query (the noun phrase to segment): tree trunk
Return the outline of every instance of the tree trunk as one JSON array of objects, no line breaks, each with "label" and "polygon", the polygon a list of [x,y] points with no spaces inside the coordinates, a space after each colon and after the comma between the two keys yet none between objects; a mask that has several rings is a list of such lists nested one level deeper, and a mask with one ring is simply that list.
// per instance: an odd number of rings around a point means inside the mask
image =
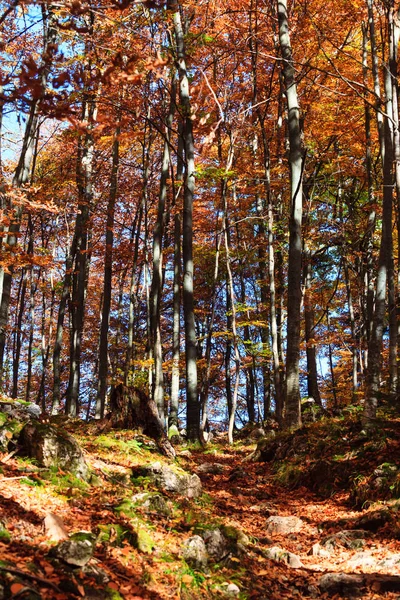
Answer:
[{"label": "tree trunk", "polygon": [[127,387],[122,384],[118,384],[113,390],[110,397],[110,412],[107,416],[108,425],[117,429],[130,429],[143,428],[143,433],[155,439],[162,452],[170,458],[175,458],[176,454],[174,449],[165,433],[163,424],[158,414],[157,408],[154,401],[141,390],[134,387]]},{"label": "tree trunk", "polygon": [[197,386],[197,352],[193,289],[193,278],[194,274],[193,261],[193,207],[195,184],[195,172],[193,126],[191,115],[191,110],[189,86],[189,80],[186,63],[186,53],[184,33],[181,20],[180,3],[169,3],[174,5],[173,19],[177,56],[177,62],[179,77],[179,96],[182,107],[184,151],[185,155],[184,201],[183,216],[183,239],[182,250],[184,275],[183,284],[183,301],[185,332],[186,386],[187,418],[187,431],[188,439],[192,441],[199,439],[200,433],[200,405]]},{"label": "tree trunk", "polygon": [[302,251],[302,180],[304,156],[300,123],[300,115],[295,78],[295,71],[290,40],[287,10],[287,0],[277,0],[280,45],[283,62],[283,74],[288,113],[289,159],[291,178],[291,209],[289,225],[290,236],[289,241],[287,319],[286,391],[284,420],[287,427],[297,427],[301,425],[300,391],[299,383],[300,334]]},{"label": "tree trunk", "polygon": [[151,322],[151,343],[153,347],[154,371],[154,376],[152,396],[158,409],[161,420],[164,421],[165,417],[164,410],[164,378],[162,364],[163,360],[162,353],[161,327],[160,323],[161,303],[161,298],[163,279],[163,250],[162,246],[163,240],[166,215],[166,205],[169,173],[170,169],[170,134],[173,123],[173,119],[175,111],[176,95],[175,75],[173,71],[171,77],[172,77],[169,108],[165,126],[165,136],[162,160],[159,196],[157,219],[154,230],[153,239],[153,270],[150,296]]},{"label": "tree trunk", "polygon": [[[112,273],[113,257],[114,227],[115,207],[117,198],[118,190],[119,150],[119,137],[121,129],[118,124],[115,131],[112,153],[112,163],[108,204],[107,211],[107,219],[105,241],[104,282],[103,289],[103,299],[101,321],[98,366],[98,386],[96,402],[96,418],[104,418],[105,404],[107,386],[108,364],[108,337],[112,290]],[[120,118],[120,112],[118,109],[117,122]]]}]

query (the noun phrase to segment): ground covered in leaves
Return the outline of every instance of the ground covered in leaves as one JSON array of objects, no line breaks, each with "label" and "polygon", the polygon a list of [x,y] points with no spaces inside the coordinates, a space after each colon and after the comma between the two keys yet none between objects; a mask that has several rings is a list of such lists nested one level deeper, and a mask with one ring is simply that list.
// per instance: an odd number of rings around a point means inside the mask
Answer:
[{"label": "ground covered in leaves", "polygon": [[[185,600],[201,598],[277,599],[286,598],[400,598],[400,505],[397,501],[400,489],[400,421],[393,417],[380,422],[374,433],[365,433],[356,414],[348,414],[344,417],[309,424],[301,430],[284,436],[280,434],[259,445],[246,436],[230,447],[221,436],[205,448],[188,445],[177,446],[177,464],[186,471],[200,475],[204,492],[197,498],[187,498],[164,490],[161,495],[150,480],[139,473],[142,467],[156,461],[169,462],[160,456],[154,443],[143,435],[127,431],[98,434],[95,425],[69,421],[66,426],[84,448],[85,457],[94,475],[88,484],[56,469],[43,469],[28,460],[7,454],[0,455],[0,598],[61,599],[85,598],[118,600],[181,598]],[[42,521],[50,513],[58,516],[69,535],[86,532],[93,537],[95,549],[92,557],[84,568],[70,567],[51,554],[56,543]],[[235,539],[235,549],[201,569],[183,559],[182,549],[186,539],[217,528]],[[162,500],[145,508],[135,500],[134,495],[155,491]],[[296,517],[295,526],[283,533],[273,520],[277,517]],[[324,586],[320,579],[336,573],[342,577]],[[257,453],[262,462],[248,460]]]}]

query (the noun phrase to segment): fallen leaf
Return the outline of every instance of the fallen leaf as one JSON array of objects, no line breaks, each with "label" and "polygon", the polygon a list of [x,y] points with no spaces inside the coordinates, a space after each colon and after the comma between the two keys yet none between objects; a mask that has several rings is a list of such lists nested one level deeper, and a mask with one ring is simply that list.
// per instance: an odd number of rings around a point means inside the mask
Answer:
[{"label": "fallen leaf", "polygon": [[14,583],[10,586],[10,590],[13,595],[15,595],[17,594],[26,587],[23,584],[19,583]]},{"label": "fallen leaf", "polygon": [[191,584],[194,578],[190,575],[188,574],[184,574],[182,577],[182,583],[187,584],[187,585]]}]

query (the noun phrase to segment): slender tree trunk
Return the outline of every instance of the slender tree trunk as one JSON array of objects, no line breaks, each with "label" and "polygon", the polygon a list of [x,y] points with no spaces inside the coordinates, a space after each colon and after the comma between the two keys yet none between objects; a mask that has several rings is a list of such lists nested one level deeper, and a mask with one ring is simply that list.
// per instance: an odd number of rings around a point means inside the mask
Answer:
[{"label": "slender tree trunk", "polygon": [[195,184],[195,172],[193,126],[191,115],[191,110],[188,73],[186,63],[186,53],[184,33],[181,20],[180,3],[171,2],[173,10],[173,19],[177,57],[177,62],[179,77],[179,94],[183,115],[183,134],[185,159],[184,201],[183,216],[183,241],[182,250],[184,275],[183,284],[183,301],[185,332],[187,423],[187,431],[188,439],[193,441],[199,439],[200,431],[200,405],[197,386],[197,352],[193,289],[193,278],[194,274],[193,261],[193,207]]},{"label": "slender tree trunk", "polygon": [[[29,181],[37,143],[39,120],[40,98],[32,99],[28,118],[25,129],[22,147],[12,183],[14,188],[20,188]],[[55,19],[53,11],[54,7],[50,4],[42,4],[43,32],[43,46],[41,62],[41,93],[45,93],[50,66],[54,52],[57,32]],[[5,272],[2,266],[0,270],[1,293],[0,312],[0,388],[2,384],[4,357],[11,291],[14,268],[12,263]],[[14,206],[10,206],[14,211],[7,238],[8,249],[12,256],[17,245],[23,211],[23,202]]]},{"label": "slender tree trunk", "polygon": [[162,246],[166,216],[166,205],[169,173],[170,169],[170,135],[175,111],[176,97],[176,90],[175,75],[172,71],[172,79],[170,95],[170,100],[165,129],[165,137],[162,160],[159,197],[157,219],[153,236],[153,270],[151,290],[150,295],[151,317],[151,343],[153,347],[154,371],[154,377],[152,395],[162,421],[164,422],[165,418],[164,411],[164,378],[162,364],[162,345],[160,320],[161,308],[161,298],[163,279],[163,251]]},{"label": "slender tree trunk", "polygon": [[70,304],[71,329],[70,334],[70,365],[69,380],[66,397],[65,411],[67,415],[76,416],[79,412],[79,396],[81,372],[81,351],[87,288],[91,254],[90,231],[90,221],[93,197],[94,136],[92,132],[96,119],[98,97],[100,93],[100,88],[95,96],[91,91],[91,96],[83,107],[83,118],[88,120],[89,126],[83,142],[78,149],[77,166],[77,183],[79,198],[79,203],[74,236],[76,244],[75,267],[72,274],[72,290]]},{"label": "slender tree trunk", "polygon": [[289,242],[287,324],[286,390],[285,405],[285,426],[290,427],[298,427],[301,423],[300,393],[299,384],[300,333],[302,250],[302,178],[304,155],[300,123],[300,115],[295,78],[295,72],[290,41],[287,8],[287,0],[277,0],[280,45],[283,62],[283,73],[288,113],[289,161],[291,176],[291,210],[289,226],[290,237]]},{"label": "slender tree trunk", "polygon": [[[108,338],[112,291],[112,277],[113,255],[114,230],[115,207],[117,198],[118,190],[119,150],[119,137],[121,129],[119,123],[116,128],[115,133],[112,151],[112,163],[108,204],[107,211],[107,220],[105,240],[104,284],[99,347],[98,362],[98,386],[96,402],[96,410],[95,415],[97,419],[104,417],[107,386],[108,364]],[[119,110],[116,118],[119,122],[120,117]]]},{"label": "slender tree trunk", "polygon": [[306,245],[304,248],[304,257],[305,261],[304,268],[304,285],[305,287],[304,302],[305,337],[306,341],[307,373],[307,382],[308,396],[312,398],[318,406],[322,406],[321,398],[319,390],[318,380],[317,359],[317,354],[316,345],[314,341],[315,331],[315,324],[313,299],[311,294],[312,274],[311,254]]},{"label": "slender tree trunk", "polygon": [[357,404],[358,378],[358,360],[357,356],[358,350],[355,318],[352,292],[348,266],[345,260],[344,270],[346,285],[349,314],[351,334],[352,370],[352,403]]}]

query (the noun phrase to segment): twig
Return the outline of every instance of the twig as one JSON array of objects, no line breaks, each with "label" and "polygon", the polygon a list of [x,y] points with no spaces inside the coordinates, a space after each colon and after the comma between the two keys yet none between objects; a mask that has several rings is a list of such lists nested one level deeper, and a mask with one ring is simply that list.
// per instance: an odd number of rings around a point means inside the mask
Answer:
[{"label": "twig", "polygon": [[59,587],[52,583],[52,582],[40,577],[15,568],[0,565],[0,571],[5,571],[11,574],[17,575],[37,582],[48,587],[50,587],[59,593],[63,593],[62,592]]},{"label": "twig", "polygon": [[16,448],[11,452],[4,457],[1,461],[1,463],[5,464],[6,463],[17,453],[20,448],[19,446]]},{"label": "twig", "polygon": [[1,477],[0,479],[0,483],[3,481],[17,480],[22,479],[29,478],[29,475],[27,474],[25,475],[18,476],[6,477]]}]

